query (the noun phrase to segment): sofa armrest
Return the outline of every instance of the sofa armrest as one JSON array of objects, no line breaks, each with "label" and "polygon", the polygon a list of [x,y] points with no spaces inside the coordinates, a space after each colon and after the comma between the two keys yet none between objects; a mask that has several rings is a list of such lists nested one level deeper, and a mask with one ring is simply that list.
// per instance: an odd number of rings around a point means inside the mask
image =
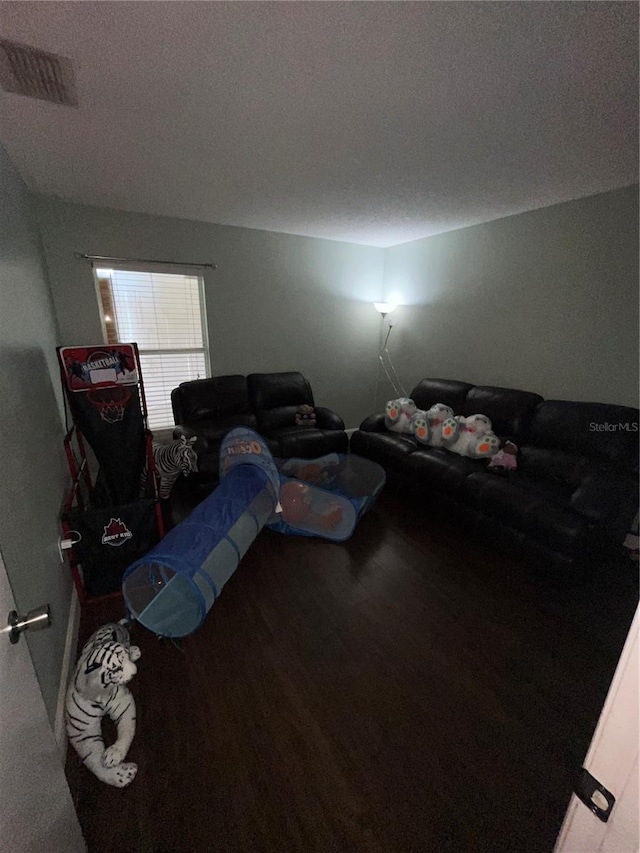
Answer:
[{"label": "sofa armrest", "polygon": [[[183,436],[188,440],[194,437],[197,438],[194,448],[198,456],[211,450],[210,442],[206,434],[206,430],[203,425],[199,430],[197,427],[187,424],[177,424],[173,430],[173,440],[179,439]],[[216,447],[219,442],[214,442]]]},{"label": "sofa armrest", "polygon": [[318,429],[333,430],[345,430],[345,425],[343,419],[333,411],[325,407],[314,406],[314,410],[316,417],[316,425]]},{"label": "sofa armrest", "polygon": [[608,528],[611,534],[622,541],[629,529],[638,508],[638,482],[632,478],[614,474],[587,477],[571,496],[569,505],[572,509],[591,520]]},{"label": "sofa armrest", "polygon": [[183,436],[188,439],[198,434],[195,429],[188,425],[184,424],[176,424],[173,429],[173,439],[175,440],[179,439]]},{"label": "sofa armrest", "polygon": [[361,424],[359,429],[368,432],[387,432],[385,424],[385,416],[381,413],[369,415]]}]

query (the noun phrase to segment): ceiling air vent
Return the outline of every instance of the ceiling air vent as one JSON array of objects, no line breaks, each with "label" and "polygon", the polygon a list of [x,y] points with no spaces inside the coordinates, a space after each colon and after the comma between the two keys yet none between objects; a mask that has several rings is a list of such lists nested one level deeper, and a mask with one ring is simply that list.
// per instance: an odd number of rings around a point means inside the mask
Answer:
[{"label": "ceiling air vent", "polygon": [[77,101],[74,75],[71,60],[22,44],[0,38],[0,85],[5,91],[48,101],[59,105],[77,106]]}]

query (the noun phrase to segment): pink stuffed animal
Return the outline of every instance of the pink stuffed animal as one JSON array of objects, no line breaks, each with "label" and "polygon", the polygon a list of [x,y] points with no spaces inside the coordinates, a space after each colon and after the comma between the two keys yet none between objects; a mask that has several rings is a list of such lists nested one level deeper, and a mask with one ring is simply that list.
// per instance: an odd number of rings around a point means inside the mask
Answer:
[{"label": "pink stuffed animal", "polygon": [[491,458],[488,468],[497,473],[504,473],[517,470],[517,457],[518,449],[516,444],[510,440],[506,440],[503,447]]}]

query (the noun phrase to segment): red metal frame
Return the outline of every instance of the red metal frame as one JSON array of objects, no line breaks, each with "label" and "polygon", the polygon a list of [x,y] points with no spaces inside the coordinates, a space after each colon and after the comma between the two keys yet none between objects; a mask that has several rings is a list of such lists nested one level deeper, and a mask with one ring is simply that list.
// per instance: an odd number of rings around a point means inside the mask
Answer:
[{"label": "red metal frame", "polygon": [[148,412],[137,343],[133,343],[134,352],[137,366],[138,376],[138,386],[141,399],[143,420],[145,427],[145,433],[147,457],[148,471],[151,478],[155,503],[155,509],[156,521],[160,537],[161,538],[165,535],[163,518],[156,475],[155,462],[153,454],[153,437],[152,433],[148,428]]},{"label": "red metal frame", "polygon": [[[89,496],[93,487],[84,438],[74,423],[63,439],[65,453],[71,477],[71,484],[63,505],[63,513],[65,514],[76,508],[83,511],[86,505],[81,488],[82,480]],[[139,392],[142,410],[148,471],[152,482],[155,516],[159,539],[165,536],[164,521],[160,502],[153,450],[153,435],[148,426],[148,413],[137,344],[133,343],[138,379],[137,387]],[[85,588],[81,568],[72,546],[66,550],[74,584],[81,605],[94,603],[123,597],[120,591],[97,597],[87,596]],[[61,523],[64,539],[69,539],[73,532],[63,515]],[[75,435],[78,451],[78,458],[74,452],[72,441]],[[64,388],[65,378],[61,367],[61,374]]]}]

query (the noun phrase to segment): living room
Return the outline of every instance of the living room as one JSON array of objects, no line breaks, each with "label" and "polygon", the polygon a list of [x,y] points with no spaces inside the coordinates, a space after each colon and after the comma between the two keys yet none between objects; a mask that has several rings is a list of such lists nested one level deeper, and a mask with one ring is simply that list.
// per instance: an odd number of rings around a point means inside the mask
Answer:
[{"label": "living room", "polygon": [[[125,4],[2,3],[2,38],[73,59],[78,108],[61,106],[3,91],[0,160],[3,192],[1,313],[2,395],[11,417],[3,419],[2,441],[6,449],[0,547],[19,610],[48,601],[56,617],[49,631],[29,636],[29,647],[51,725],[57,724],[62,666],[74,628],[72,582],[58,560],[59,514],[67,477],[61,459],[64,412],[55,347],[103,341],[103,327],[91,265],[76,254],[217,265],[203,272],[211,375],[297,370],[309,379],[318,403],[332,408],[352,430],[394,394],[378,370],[382,328],[373,301],[397,298],[389,352],[407,391],[426,376],[529,391],[554,399],[638,406],[638,296],[637,9],[634,3],[387,4],[311,3]],[[349,804],[378,830],[320,830],[317,843],[290,830],[282,849],[417,849],[416,835],[373,819],[363,787]],[[383,507],[396,527],[387,535],[407,561],[417,560],[412,535],[434,550],[462,583],[461,561],[473,559],[473,545],[453,542],[446,528],[411,532],[393,500]],[[619,621],[609,625],[594,706],[601,707],[632,613],[611,601]],[[273,829],[234,835],[227,823],[221,849],[265,849],[285,824],[275,819]],[[549,849],[564,807],[556,801],[539,846],[525,840],[526,821],[505,838],[505,849]],[[458,849],[486,849],[500,834],[485,828],[451,831]],[[570,749],[587,748],[597,718],[591,706]],[[318,574],[313,543],[286,543]],[[438,817],[438,830],[422,849],[447,849]],[[492,576],[507,564],[484,555],[481,563]],[[513,591],[507,598],[525,622],[531,616]],[[90,791],[98,824],[102,800],[97,788]],[[355,561],[366,546],[355,539],[347,553]],[[138,849],[162,849],[159,842],[137,838]],[[253,589],[237,575],[237,596]],[[215,617],[233,633],[232,615]],[[264,550],[274,558],[279,547],[268,540]],[[178,661],[171,659],[172,676],[179,679]],[[295,582],[299,602],[309,594]],[[567,782],[558,772],[556,792]]]}]

